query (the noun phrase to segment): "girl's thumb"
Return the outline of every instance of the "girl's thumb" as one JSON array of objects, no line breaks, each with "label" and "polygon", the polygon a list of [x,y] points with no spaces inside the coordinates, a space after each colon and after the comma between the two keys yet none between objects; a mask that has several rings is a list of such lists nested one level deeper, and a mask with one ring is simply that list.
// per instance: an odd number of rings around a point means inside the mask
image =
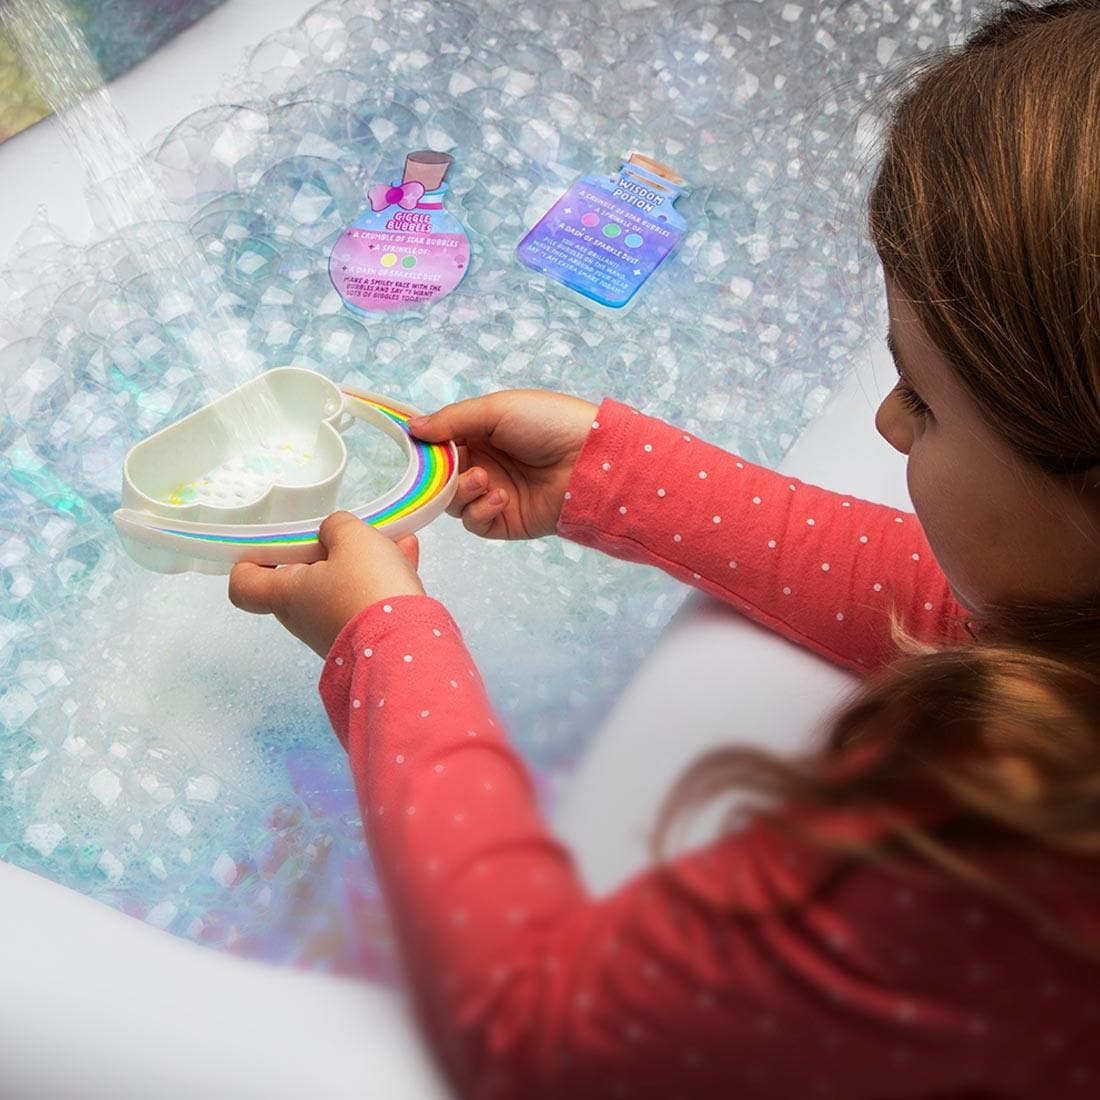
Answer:
[{"label": "girl's thumb", "polygon": [[447,405],[430,415],[410,418],[408,426],[413,435],[429,442],[439,442],[450,440],[460,443],[465,441],[467,437],[477,438],[486,434],[490,431],[494,422],[499,419],[499,409],[491,398],[475,397]]},{"label": "girl's thumb", "polygon": [[449,437],[442,417],[437,414],[429,414],[412,417],[408,420],[408,427],[414,436],[429,442],[438,442]]}]

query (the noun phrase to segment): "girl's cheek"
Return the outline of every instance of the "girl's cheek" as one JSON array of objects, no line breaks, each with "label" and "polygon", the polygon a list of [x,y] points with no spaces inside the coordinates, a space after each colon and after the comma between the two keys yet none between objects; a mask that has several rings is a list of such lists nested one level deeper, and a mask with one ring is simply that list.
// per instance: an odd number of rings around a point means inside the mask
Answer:
[{"label": "girl's cheek", "polygon": [[938,540],[942,508],[937,507],[937,497],[934,479],[930,482],[929,473],[919,441],[910,451],[906,469],[906,480],[911,502],[923,529],[933,547]]},{"label": "girl's cheek", "polygon": [[971,527],[967,520],[968,509],[960,506],[944,488],[952,484],[932,461],[934,455],[923,453],[924,448],[919,441],[911,453],[907,467],[907,482],[910,498],[934,558],[959,602],[974,611],[976,598],[970,579],[975,569]]}]

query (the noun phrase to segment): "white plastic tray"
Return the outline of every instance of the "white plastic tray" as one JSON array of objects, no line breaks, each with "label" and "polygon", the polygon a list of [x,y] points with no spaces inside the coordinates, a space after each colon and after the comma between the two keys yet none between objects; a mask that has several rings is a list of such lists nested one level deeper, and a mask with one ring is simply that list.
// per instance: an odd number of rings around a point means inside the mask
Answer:
[{"label": "white plastic tray", "polygon": [[348,455],[340,431],[359,418],[384,432],[399,445],[409,460],[404,475],[386,494],[350,510],[394,539],[421,528],[442,513],[455,493],[458,466],[456,446],[423,442],[412,437],[406,422],[418,412],[412,406],[352,387],[341,387],[316,372],[295,367],[271,370],[132,447],[123,466],[122,507],[113,517],[128,553],[143,566],[159,572],[227,573],[236,561],[278,564],[315,561],[324,556],[316,535],[323,519],[333,511]]}]

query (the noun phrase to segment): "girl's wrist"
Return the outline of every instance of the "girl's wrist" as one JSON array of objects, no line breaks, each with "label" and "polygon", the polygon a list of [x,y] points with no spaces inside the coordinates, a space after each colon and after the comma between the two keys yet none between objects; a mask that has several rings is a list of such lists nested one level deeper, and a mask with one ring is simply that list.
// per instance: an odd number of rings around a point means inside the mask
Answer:
[{"label": "girl's wrist", "polygon": [[355,651],[360,644],[364,635],[369,638],[385,630],[390,626],[403,626],[412,621],[436,620],[440,616],[447,618],[449,614],[445,606],[422,590],[418,592],[396,593],[364,606],[348,618],[336,634],[330,646],[323,656],[327,659]]}]

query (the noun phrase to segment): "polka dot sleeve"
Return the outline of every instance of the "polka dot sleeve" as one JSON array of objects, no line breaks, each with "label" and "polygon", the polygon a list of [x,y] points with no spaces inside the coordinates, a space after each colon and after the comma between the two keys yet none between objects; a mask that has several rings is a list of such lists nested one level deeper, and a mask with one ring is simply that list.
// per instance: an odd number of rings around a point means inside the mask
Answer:
[{"label": "polka dot sleeve", "polygon": [[[816,1096],[1085,1095],[1100,1069],[1094,1035],[1099,1012],[1093,971],[1054,941],[956,881],[905,873],[900,866],[868,865],[833,882],[826,851],[760,823],[636,878],[604,898],[588,896],[566,851],[542,821],[528,773],[503,736],[457,628],[442,606],[426,597],[403,597],[373,605],[346,626],[329,655],[321,682],[322,699],[350,759],[365,828],[422,1023],[457,1092],[470,1100],[558,1100],[562,1097],[626,1097],[636,1100],[699,1100],[743,1094],[766,1100]],[[868,814],[812,823],[835,836],[866,839],[880,827]],[[1058,994],[1037,1004],[1038,990]]]},{"label": "polka dot sleeve", "polygon": [[914,515],[821,489],[748,462],[668,424],[606,398],[575,466],[558,526],[560,535],[622,559],[653,565],[733,605],[746,616],[850,670],[867,673],[897,655],[890,633],[890,612],[893,605],[906,629],[920,640],[943,644],[965,639],[966,611],[955,601]]},{"label": "polka dot sleeve", "polygon": [[329,653],[319,689],[334,729],[348,752],[367,837],[425,1025],[453,1076],[461,1081],[492,1079],[492,1059],[485,1045],[504,1041],[512,1022],[498,1013],[494,1001],[508,980],[519,940],[581,905],[583,894],[568,852],[547,832],[528,773],[502,733],[476,668],[450,615],[439,603],[426,597],[402,597],[370,606],[346,626]]}]

